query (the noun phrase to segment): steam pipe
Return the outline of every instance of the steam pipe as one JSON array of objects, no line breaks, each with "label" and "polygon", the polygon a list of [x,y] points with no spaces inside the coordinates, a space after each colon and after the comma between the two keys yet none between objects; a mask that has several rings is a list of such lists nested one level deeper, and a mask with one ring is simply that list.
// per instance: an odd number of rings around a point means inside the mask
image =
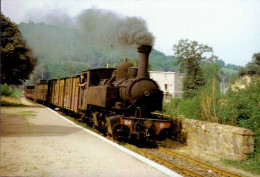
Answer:
[{"label": "steam pipe", "polygon": [[142,45],[138,47],[139,56],[139,60],[138,69],[137,78],[143,78],[147,76],[148,65],[149,55],[152,49],[152,47],[148,45]]}]

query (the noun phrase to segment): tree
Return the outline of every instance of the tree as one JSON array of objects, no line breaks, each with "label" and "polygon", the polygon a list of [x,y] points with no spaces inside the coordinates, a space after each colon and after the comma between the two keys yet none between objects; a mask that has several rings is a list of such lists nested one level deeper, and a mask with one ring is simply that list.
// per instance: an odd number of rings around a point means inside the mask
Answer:
[{"label": "tree", "polygon": [[253,60],[254,65],[255,63],[256,69],[256,73],[259,77],[260,73],[260,53],[255,53],[252,58]]},{"label": "tree", "polygon": [[258,75],[259,77],[260,73],[260,53],[255,53],[252,58],[252,61],[247,63],[245,67],[241,67],[238,72],[239,77],[240,76],[242,76],[246,74],[253,76],[251,75]]},{"label": "tree", "polygon": [[220,60],[216,60],[216,63],[220,64],[219,65],[219,66],[224,67],[225,67],[225,62],[223,60],[219,59]]},{"label": "tree", "polygon": [[37,63],[37,59],[32,55],[31,50],[27,47],[26,43],[23,39],[21,34],[16,24],[10,21],[10,19],[6,17],[1,13],[1,83],[5,83],[11,85],[18,85],[22,84],[22,82],[29,78],[29,77]]},{"label": "tree", "polygon": [[178,43],[178,44],[173,46],[173,50],[175,51],[175,56],[177,57],[177,61],[173,64],[179,66],[179,71],[184,72],[186,72],[186,75],[183,81],[183,98],[185,99],[189,99],[195,96],[198,89],[206,83],[206,79],[204,77],[201,69],[199,65],[202,61],[211,62],[217,58],[216,56],[211,53],[213,53],[213,49],[207,45],[200,44],[196,41],[190,41],[187,39],[181,39]]},{"label": "tree", "polygon": [[50,79],[50,71],[49,73],[48,69],[46,65],[39,65],[37,66],[36,66],[33,72],[30,77],[30,78],[31,79],[26,81],[26,85],[34,85],[40,82],[40,80],[46,80]]}]

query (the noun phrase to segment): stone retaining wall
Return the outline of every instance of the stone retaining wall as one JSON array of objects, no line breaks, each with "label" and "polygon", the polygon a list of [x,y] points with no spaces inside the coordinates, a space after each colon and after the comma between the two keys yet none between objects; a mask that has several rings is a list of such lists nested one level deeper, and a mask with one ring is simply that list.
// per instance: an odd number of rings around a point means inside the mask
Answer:
[{"label": "stone retaining wall", "polygon": [[193,146],[199,150],[224,158],[228,159],[237,160],[241,160],[246,158],[250,154],[254,151],[254,135],[252,131],[248,129],[219,124],[189,119],[179,118],[171,118],[173,121],[173,126],[171,131],[173,138],[185,144]]}]

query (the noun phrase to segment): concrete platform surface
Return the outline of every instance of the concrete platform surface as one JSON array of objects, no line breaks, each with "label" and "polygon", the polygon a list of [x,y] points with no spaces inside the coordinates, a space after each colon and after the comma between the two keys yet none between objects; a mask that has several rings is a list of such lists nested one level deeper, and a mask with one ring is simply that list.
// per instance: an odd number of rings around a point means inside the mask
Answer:
[{"label": "concrete platform surface", "polygon": [[1,142],[0,176],[92,176],[125,176],[138,177],[180,176],[175,173],[159,165],[154,167],[145,163],[146,159],[142,161],[123,151],[119,148],[95,136],[78,126],[73,125],[73,123],[69,122],[49,109],[40,105],[23,101],[28,104],[24,107],[1,107]]}]

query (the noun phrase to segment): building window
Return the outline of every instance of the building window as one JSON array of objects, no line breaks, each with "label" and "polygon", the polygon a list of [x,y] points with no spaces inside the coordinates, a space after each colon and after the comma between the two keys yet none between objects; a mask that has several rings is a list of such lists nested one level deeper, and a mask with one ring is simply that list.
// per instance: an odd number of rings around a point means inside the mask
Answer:
[{"label": "building window", "polygon": [[167,74],[164,74],[164,78],[167,79]]},{"label": "building window", "polygon": [[164,84],[165,91],[167,91],[168,84]]}]

